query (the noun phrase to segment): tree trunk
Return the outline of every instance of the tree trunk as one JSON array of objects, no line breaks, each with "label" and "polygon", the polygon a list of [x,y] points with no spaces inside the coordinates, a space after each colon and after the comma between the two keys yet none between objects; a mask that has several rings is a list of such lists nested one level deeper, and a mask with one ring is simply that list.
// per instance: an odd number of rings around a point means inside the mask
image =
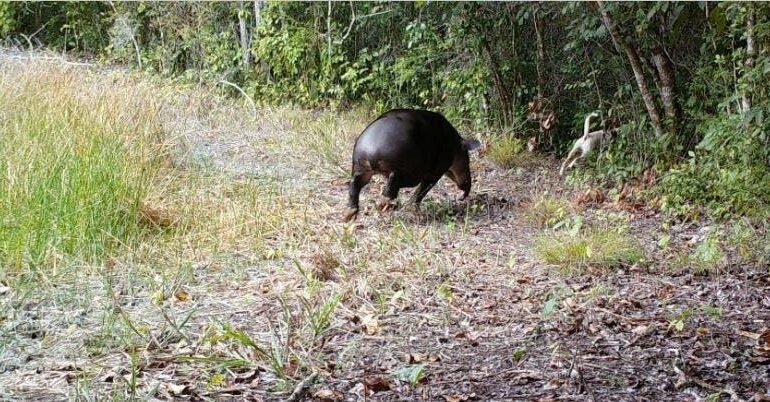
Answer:
[{"label": "tree trunk", "polygon": [[659,45],[652,49],[652,61],[660,81],[660,86],[659,90],[661,99],[666,115],[670,120],[670,132],[675,136],[679,127],[680,111],[677,102],[677,94],[674,68],[672,62],[665,52]]},{"label": "tree trunk", "polygon": [[536,44],[537,52],[536,63],[537,85],[537,94],[538,98],[543,98],[544,78],[544,48],[540,25],[539,11],[540,7],[539,3],[535,3],[535,6],[533,16],[534,27],[536,35]]},{"label": "tree trunk", "polygon": [[331,59],[332,49],[331,23],[332,21],[332,1],[328,0],[327,7],[328,5],[327,12],[326,28],[327,44],[327,56],[330,62]]},{"label": "tree trunk", "polygon": [[504,124],[507,125],[510,123],[511,101],[511,96],[504,82],[502,75],[501,76],[499,65],[490,47],[485,35],[482,34],[481,41],[482,49],[489,65],[490,70],[491,70],[495,86],[500,98]]},{"label": "tree trunk", "polygon": [[254,0],[253,4],[254,12],[254,27],[253,32],[254,32],[253,36],[256,36],[257,29],[261,22],[261,9],[263,5],[263,0]]},{"label": "tree trunk", "polygon": [[662,127],[661,118],[648,87],[647,81],[643,73],[641,60],[636,49],[627,43],[619,33],[609,14],[602,4],[604,3],[600,0],[598,2],[602,20],[607,29],[613,41],[624,50],[633,70],[638,87],[657,137],[661,137],[664,131]]},{"label": "tree trunk", "polygon": [[[748,6],[748,12],[746,22],[746,56],[744,73],[752,68],[754,64],[754,56],[756,55],[755,34],[754,30],[755,18],[754,6],[750,4]],[[744,89],[742,96],[741,105],[744,113],[752,107],[752,101],[748,89]]]},{"label": "tree trunk", "polygon": [[238,12],[239,33],[240,39],[240,44],[242,55],[242,60],[244,65],[246,66],[250,65],[251,52],[250,49],[251,39],[248,28],[247,24],[246,11],[245,5],[243,0],[240,0],[240,6]]}]

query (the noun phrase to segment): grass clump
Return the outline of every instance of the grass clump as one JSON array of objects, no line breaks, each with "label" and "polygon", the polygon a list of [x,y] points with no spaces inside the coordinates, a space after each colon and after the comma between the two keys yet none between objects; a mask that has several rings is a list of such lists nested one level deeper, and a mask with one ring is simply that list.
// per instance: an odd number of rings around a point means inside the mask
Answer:
[{"label": "grass clump", "polygon": [[508,135],[499,138],[491,143],[488,153],[488,157],[501,167],[509,169],[521,164],[523,154],[526,148],[526,144],[524,140]]},{"label": "grass clump", "polygon": [[541,194],[534,199],[532,203],[524,213],[524,217],[527,222],[532,225],[541,228],[545,228],[552,227],[561,222],[566,218],[568,211],[568,205],[565,201],[546,194]]},{"label": "grass clump", "polygon": [[144,229],[139,214],[140,205],[158,171],[160,158],[160,124],[157,114],[159,106],[151,88],[136,83],[127,78],[117,78],[107,84],[104,79],[91,72],[43,63],[24,65],[7,64],[0,74],[0,181],[0,265],[17,268],[42,264],[53,256],[70,255],[86,260],[93,260],[105,254],[113,244],[130,242]]},{"label": "grass clump", "polygon": [[643,257],[643,250],[637,241],[629,236],[615,231],[594,228],[577,233],[565,231],[551,232],[540,235],[536,242],[535,251],[545,262],[558,266],[567,273],[584,269],[590,267],[609,269],[615,267],[635,263]]}]

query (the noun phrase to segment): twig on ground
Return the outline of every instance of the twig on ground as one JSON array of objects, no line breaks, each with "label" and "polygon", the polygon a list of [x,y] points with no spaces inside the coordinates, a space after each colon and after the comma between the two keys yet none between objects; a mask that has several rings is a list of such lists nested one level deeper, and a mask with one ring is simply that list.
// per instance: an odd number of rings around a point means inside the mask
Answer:
[{"label": "twig on ground", "polygon": [[315,382],[318,376],[318,372],[314,372],[297,384],[297,385],[292,393],[284,402],[295,402],[300,400],[308,390]]},{"label": "twig on ground", "polygon": [[674,363],[673,365],[674,371],[678,373],[679,377],[675,386],[678,390],[690,384],[694,384],[710,391],[728,395],[730,396],[730,400],[734,402],[746,402],[741,398],[740,398],[734,390],[727,388],[721,388],[710,384],[700,379],[688,375]]}]

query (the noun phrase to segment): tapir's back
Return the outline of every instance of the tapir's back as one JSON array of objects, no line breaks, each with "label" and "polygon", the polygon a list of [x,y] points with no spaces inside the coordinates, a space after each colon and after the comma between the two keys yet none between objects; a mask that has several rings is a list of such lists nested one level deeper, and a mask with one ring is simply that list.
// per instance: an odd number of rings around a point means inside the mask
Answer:
[{"label": "tapir's back", "polygon": [[441,176],[451,164],[455,150],[461,146],[461,140],[456,131],[446,119],[438,113],[423,110],[397,109],[385,113],[367,127],[358,138],[354,150],[353,159],[354,169],[357,164],[367,164],[375,171],[386,174],[393,170],[414,177]]}]

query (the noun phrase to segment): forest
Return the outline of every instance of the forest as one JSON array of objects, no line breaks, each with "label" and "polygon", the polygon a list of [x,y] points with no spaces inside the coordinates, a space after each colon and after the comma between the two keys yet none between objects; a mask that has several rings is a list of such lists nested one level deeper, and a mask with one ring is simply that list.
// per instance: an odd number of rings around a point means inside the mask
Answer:
[{"label": "forest", "polygon": [[[770,119],[770,2],[379,2],[359,1],[291,2],[256,0],[221,2],[0,2],[0,399],[111,399],[402,400],[770,400]],[[464,201],[447,179],[439,183],[420,206],[381,213],[373,204],[384,180],[377,179],[363,195],[359,220],[343,223],[355,137],[378,115],[395,107],[439,111],[465,138],[480,140],[481,149],[471,152],[472,192]],[[608,136],[562,175],[558,172],[577,140],[592,129]]]}]

